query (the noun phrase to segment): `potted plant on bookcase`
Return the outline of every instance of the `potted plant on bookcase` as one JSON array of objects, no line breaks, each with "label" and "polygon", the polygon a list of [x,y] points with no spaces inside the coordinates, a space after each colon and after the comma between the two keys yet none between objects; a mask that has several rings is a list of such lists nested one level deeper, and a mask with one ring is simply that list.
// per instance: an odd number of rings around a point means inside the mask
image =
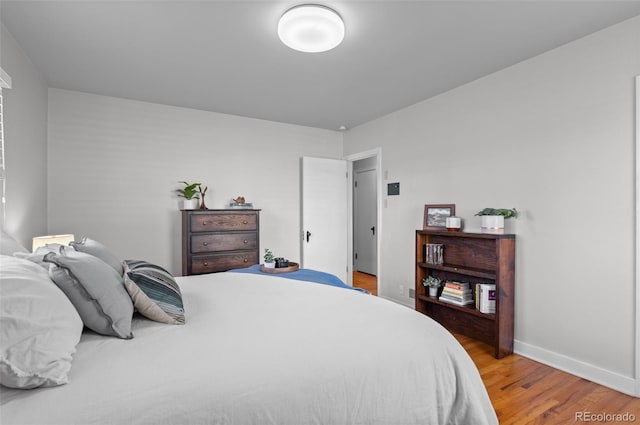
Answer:
[{"label": "potted plant on bookcase", "polygon": [[500,208],[485,208],[474,215],[481,216],[482,220],[481,227],[481,233],[504,234],[504,219],[517,218],[518,213],[515,208],[508,209]]},{"label": "potted plant on bookcase", "polygon": [[184,188],[175,189],[179,197],[184,198],[182,202],[182,209],[186,210],[190,210],[197,209],[199,205],[199,200],[198,189],[202,183],[191,183],[184,181],[180,181],[184,186]]},{"label": "potted plant on bookcase", "polygon": [[442,284],[441,280],[430,275],[426,278],[424,278],[422,282],[425,287],[428,287],[430,297],[437,297],[439,288]]}]

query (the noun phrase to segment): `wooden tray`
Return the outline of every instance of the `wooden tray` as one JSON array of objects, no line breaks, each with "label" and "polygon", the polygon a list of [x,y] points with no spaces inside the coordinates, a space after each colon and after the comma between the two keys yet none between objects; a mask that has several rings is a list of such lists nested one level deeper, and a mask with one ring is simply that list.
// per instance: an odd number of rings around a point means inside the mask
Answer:
[{"label": "wooden tray", "polygon": [[299,269],[299,263],[289,262],[289,266],[288,267],[280,268],[267,268],[262,264],[261,263],[260,269],[262,272],[276,274],[287,273],[291,272],[296,271]]}]

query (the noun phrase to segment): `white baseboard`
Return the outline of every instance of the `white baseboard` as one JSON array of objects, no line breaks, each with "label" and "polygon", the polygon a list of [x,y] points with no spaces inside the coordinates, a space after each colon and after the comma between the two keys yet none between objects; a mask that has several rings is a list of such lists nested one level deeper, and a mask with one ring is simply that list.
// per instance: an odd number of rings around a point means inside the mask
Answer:
[{"label": "white baseboard", "polygon": [[626,394],[636,397],[640,397],[638,390],[639,386],[635,379],[631,377],[618,374],[584,362],[520,341],[514,339],[514,352],[520,355],[577,376]]},{"label": "white baseboard", "polygon": [[[640,379],[637,380],[632,377],[619,374],[572,358],[565,355],[550,351],[518,340],[514,340],[514,352],[522,356],[585,379],[607,387],[634,397],[640,397]],[[380,297],[412,309],[414,308],[413,299],[408,299],[409,303],[389,297],[382,296]]]},{"label": "white baseboard", "polygon": [[408,299],[408,301],[401,300],[381,295],[379,295],[379,298],[382,298],[407,307],[413,309],[415,308],[415,303],[413,299]]}]

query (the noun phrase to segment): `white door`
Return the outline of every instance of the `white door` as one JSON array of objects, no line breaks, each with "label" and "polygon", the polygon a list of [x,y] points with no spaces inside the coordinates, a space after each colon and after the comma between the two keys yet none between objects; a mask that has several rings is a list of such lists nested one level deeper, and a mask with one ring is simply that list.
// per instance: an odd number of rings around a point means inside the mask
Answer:
[{"label": "white door", "polygon": [[302,267],[334,274],[347,284],[347,278],[348,210],[347,161],[322,158],[302,157]]},{"label": "white door", "polygon": [[376,195],[377,191],[376,184],[376,170],[366,170],[354,172],[354,269],[372,275],[376,275],[377,271],[377,244],[376,240],[377,208]]}]

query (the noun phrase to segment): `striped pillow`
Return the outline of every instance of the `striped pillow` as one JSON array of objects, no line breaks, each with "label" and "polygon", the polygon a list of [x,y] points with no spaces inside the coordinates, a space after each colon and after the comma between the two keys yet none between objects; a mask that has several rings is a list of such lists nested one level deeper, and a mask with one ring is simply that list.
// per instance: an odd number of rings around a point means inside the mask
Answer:
[{"label": "striped pillow", "polygon": [[140,314],[154,321],[170,324],[185,324],[185,317],[181,291],[173,276],[164,268],[142,260],[125,260],[123,264],[124,268],[124,280],[125,286],[133,301],[134,306]]}]

